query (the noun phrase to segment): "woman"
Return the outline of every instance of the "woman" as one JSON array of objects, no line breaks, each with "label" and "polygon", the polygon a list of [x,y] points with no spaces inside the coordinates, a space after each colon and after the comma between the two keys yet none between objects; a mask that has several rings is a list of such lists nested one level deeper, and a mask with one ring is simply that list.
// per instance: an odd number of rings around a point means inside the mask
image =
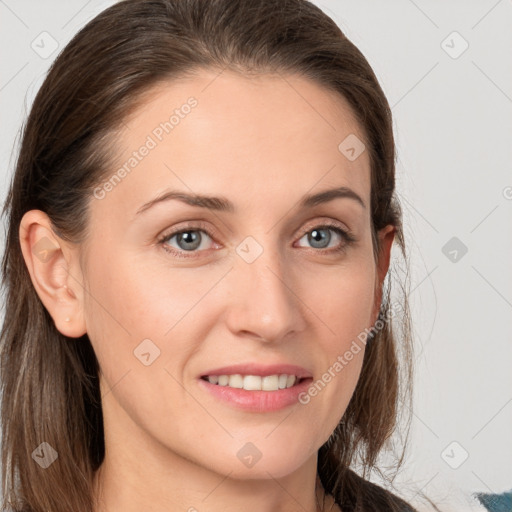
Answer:
[{"label": "woman", "polygon": [[[368,62],[331,19],[304,0],[124,0],[105,10],[82,29],[55,60],[34,102],[25,127],[16,170],[4,210],[8,215],[8,234],[3,266],[7,310],[1,336],[3,465],[4,507],[26,511],[228,511],[413,510],[408,504],[367,479],[410,396],[410,336],[407,297],[392,303],[388,272],[394,239],[405,256],[400,207],[395,195],[393,132],[389,105]],[[391,318],[398,317],[401,337],[392,326]]]}]

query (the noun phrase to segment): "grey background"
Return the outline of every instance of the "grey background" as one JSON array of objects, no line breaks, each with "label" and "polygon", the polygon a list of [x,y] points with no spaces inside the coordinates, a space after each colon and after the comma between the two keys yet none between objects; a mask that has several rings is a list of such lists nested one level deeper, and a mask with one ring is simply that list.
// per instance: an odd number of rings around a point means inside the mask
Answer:
[{"label": "grey background", "polygon": [[[326,0],[314,2],[331,16],[366,56],[376,73],[392,106],[398,150],[397,186],[404,210],[404,222],[411,263],[411,284],[416,343],[416,384],[412,434],[406,465],[397,479],[397,487],[416,503],[420,488],[446,510],[471,510],[467,498],[472,491],[497,492],[512,488],[512,285],[511,255],[512,251],[512,58],[512,0],[453,1],[399,0],[386,1]],[[18,140],[18,131],[57,51],[43,59],[31,46],[39,43],[45,30],[58,42],[59,52],[82,25],[114,2],[94,0],[42,1],[0,0],[0,156],[1,162],[0,191],[3,202],[13,168]]]}]

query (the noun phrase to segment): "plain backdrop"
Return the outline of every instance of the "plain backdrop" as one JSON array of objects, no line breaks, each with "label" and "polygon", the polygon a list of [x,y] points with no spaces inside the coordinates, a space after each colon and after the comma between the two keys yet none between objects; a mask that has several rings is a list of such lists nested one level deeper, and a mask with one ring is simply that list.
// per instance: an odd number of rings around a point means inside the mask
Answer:
[{"label": "plain backdrop", "polygon": [[[453,1],[399,0],[325,0],[314,2],[333,19],[371,62],[392,107],[398,152],[397,186],[404,213],[405,232],[410,256],[416,368],[414,413],[406,464],[396,481],[396,487],[415,503],[420,489],[448,510],[469,510],[466,500],[474,491],[497,492],[512,488],[512,61],[512,0]],[[114,2],[97,0],[38,1],[0,0],[0,192],[3,202],[13,170],[18,140],[18,131],[51,62],[81,26]],[[46,31],[59,46],[51,55],[42,55],[33,49]]]}]

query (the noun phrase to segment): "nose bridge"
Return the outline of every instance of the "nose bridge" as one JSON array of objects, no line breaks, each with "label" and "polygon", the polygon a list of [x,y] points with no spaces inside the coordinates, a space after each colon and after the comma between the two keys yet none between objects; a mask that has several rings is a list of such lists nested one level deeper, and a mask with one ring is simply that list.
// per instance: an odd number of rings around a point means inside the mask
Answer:
[{"label": "nose bridge", "polygon": [[251,236],[246,237],[236,248],[237,255],[232,280],[234,288],[234,303],[231,310],[230,321],[231,330],[248,332],[253,335],[269,341],[281,339],[292,330],[301,330],[303,321],[300,310],[300,304],[294,291],[294,283],[289,281],[293,275],[285,266],[282,260],[283,256],[272,240],[272,235],[266,236],[261,235],[258,240]]}]

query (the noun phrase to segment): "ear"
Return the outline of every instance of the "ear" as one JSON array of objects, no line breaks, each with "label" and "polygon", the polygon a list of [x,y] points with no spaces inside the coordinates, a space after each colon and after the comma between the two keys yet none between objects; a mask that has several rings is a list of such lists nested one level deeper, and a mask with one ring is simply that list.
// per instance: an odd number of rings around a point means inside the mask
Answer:
[{"label": "ear", "polygon": [[392,225],[387,225],[378,232],[380,246],[378,258],[375,288],[375,302],[373,314],[373,324],[377,321],[382,301],[382,293],[383,283],[389,268],[391,252],[392,246],[396,232],[396,227]]},{"label": "ear", "polygon": [[19,235],[22,253],[34,287],[40,299],[53,319],[57,329],[64,335],[70,337],[80,337],[86,333],[85,321],[83,313],[83,300],[84,296],[81,270],[79,264],[77,247],[62,239],[53,231],[50,219],[47,214],[39,210],[30,210],[24,214],[20,224]]}]

